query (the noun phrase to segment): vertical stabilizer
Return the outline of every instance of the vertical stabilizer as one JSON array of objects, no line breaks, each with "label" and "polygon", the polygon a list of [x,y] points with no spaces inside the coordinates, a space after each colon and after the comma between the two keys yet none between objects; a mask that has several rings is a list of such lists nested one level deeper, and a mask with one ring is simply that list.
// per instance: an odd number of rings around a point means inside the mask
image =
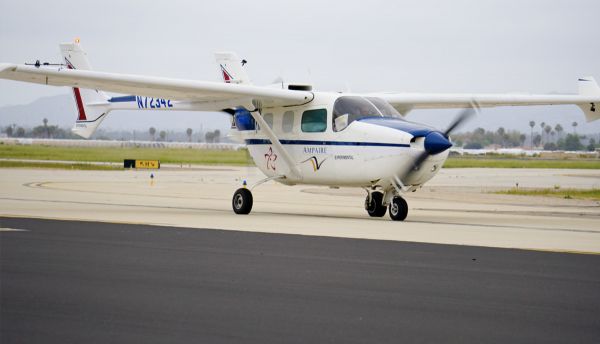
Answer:
[{"label": "vertical stabilizer", "polygon": [[251,83],[250,79],[247,74],[245,68],[246,61],[238,57],[236,53],[230,52],[216,52],[215,55],[216,61],[219,67],[222,78],[225,83],[243,84],[250,85]]},{"label": "vertical stabilizer", "polygon": [[[110,104],[108,98],[104,92],[96,90],[73,88],[73,93],[77,108],[78,114],[75,125],[72,130],[76,134],[85,138],[89,138],[95,131],[110,110]],[[60,50],[68,69],[91,70],[91,66],[87,58],[87,54],[81,48],[78,41],[74,43],[66,43],[60,44]]]}]

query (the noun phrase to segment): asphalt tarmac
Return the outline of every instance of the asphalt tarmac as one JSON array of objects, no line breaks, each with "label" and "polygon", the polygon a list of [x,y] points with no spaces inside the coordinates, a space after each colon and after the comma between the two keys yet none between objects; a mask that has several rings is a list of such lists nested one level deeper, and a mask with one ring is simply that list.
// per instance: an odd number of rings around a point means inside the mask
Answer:
[{"label": "asphalt tarmac", "polygon": [[426,343],[600,343],[600,256],[467,246],[217,230],[0,217],[0,343]]},{"label": "asphalt tarmac", "polygon": [[162,169],[158,171],[97,171],[22,169],[0,169],[0,216],[128,223],[181,227],[324,236],[349,238],[403,241],[430,243],[575,252],[600,253],[600,201],[588,200],[493,194],[494,190],[508,190],[518,183],[520,188],[600,188],[600,170],[504,169],[442,169],[437,176],[419,191],[405,195],[409,208],[408,218],[402,222],[391,221],[388,215],[380,218],[370,218],[364,208],[365,191],[358,188],[333,189],[307,185],[287,186],[270,181],[253,189],[254,204],[251,215],[238,216],[231,209],[232,195],[245,179],[251,185],[264,177],[256,167],[203,166],[186,169]]}]

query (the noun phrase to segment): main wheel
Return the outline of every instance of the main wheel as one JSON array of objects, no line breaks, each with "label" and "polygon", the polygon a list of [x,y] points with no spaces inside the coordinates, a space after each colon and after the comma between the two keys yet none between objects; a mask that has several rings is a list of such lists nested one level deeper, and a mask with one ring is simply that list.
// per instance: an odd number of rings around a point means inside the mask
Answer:
[{"label": "main wheel", "polygon": [[371,198],[370,203],[368,195],[365,201],[365,208],[371,217],[381,217],[385,215],[387,208],[383,204],[383,194],[380,192],[371,192]]},{"label": "main wheel", "polygon": [[406,201],[400,196],[395,196],[389,206],[389,214],[391,219],[395,221],[403,221],[407,217],[408,211],[408,206]]},{"label": "main wheel", "polygon": [[249,214],[252,208],[253,203],[253,199],[251,191],[245,188],[241,188],[236,190],[233,196],[232,203],[233,210],[237,214]]}]

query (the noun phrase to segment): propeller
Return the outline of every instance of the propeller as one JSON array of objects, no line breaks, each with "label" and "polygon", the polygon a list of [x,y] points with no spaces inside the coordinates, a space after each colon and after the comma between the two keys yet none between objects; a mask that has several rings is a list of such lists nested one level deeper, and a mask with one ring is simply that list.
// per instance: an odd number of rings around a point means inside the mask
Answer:
[{"label": "propeller", "polygon": [[427,134],[424,139],[424,151],[415,158],[410,167],[399,176],[395,176],[398,182],[402,183],[410,177],[414,172],[419,170],[422,164],[429,156],[443,152],[452,146],[448,138],[453,131],[479,111],[479,105],[473,101],[470,106],[459,113],[453,120],[444,132],[434,131]]}]

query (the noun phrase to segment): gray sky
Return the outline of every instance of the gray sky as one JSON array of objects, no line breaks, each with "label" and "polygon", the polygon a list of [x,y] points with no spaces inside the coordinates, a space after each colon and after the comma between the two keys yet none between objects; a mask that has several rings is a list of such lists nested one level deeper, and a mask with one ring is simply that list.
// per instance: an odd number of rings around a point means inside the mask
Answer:
[{"label": "gray sky", "polygon": [[[279,76],[288,81],[312,82],[318,90],[455,92],[494,92],[577,93],[576,79],[581,76],[594,76],[600,81],[600,1],[585,0],[419,1],[230,1],[99,1],[89,2],[58,0],[50,2],[30,1],[0,1],[0,61],[18,63],[36,60],[59,61],[58,43],[80,37],[95,70],[220,81],[212,52],[219,50],[233,50],[249,61],[248,70],[255,84],[267,84]],[[525,129],[529,117],[543,113],[568,125],[572,119],[580,121],[580,129],[600,130],[600,123],[584,127],[584,117],[576,108],[564,107],[487,110],[484,117],[472,124],[490,123]],[[0,106],[28,103],[40,97],[70,93],[68,89],[23,84],[1,80],[0,85]],[[439,126],[450,120],[452,115],[446,111],[410,115],[411,120],[433,121]]]}]

